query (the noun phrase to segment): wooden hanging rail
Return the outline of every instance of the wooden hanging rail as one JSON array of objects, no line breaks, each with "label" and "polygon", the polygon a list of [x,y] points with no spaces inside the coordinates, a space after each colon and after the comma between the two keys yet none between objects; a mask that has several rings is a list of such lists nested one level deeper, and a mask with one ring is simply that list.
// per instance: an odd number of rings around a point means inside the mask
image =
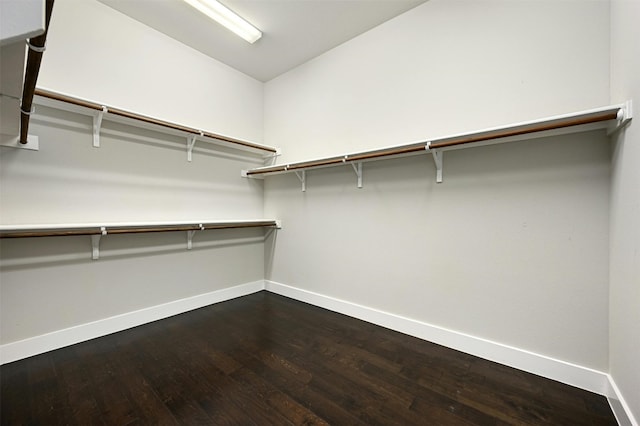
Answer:
[{"label": "wooden hanging rail", "polygon": [[62,94],[40,88],[35,88],[35,95],[56,101],[70,104],[100,112],[143,122],[150,124],[175,130],[196,136],[208,138],[244,147],[267,152],[273,154],[279,154],[278,148],[246,141],[182,125],[139,114],[129,111]]},{"label": "wooden hanging rail", "polygon": [[[442,166],[442,152],[455,149],[516,141],[556,135],[601,129],[609,129],[610,132],[615,131],[628,123],[632,119],[631,100],[623,104],[610,106],[591,110],[536,120],[488,129],[417,142],[369,151],[365,151],[307,161],[251,169],[242,171],[242,177],[260,177],[273,174],[303,171],[309,169],[334,166],[349,163],[353,164],[362,162],[409,155],[428,153],[433,155],[437,170],[437,181],[441,182]],[[358,178],[360,188],[362,177],[359,173]]]},{"label": "wooden hanging rail", "polygon": [[92,247],[92,259],[99,260],[99,246],[101,237],[105,235],[152,233],[161,232],[187,232],[187,250],[192,249],[192,239],[197,231],[262,227],[263,228],[282,228],[279,220],[262,220],[234,221],[200,221],[176,222],[128,223],[94,224],[29,225],[14,225],[0,226],[0,239],[9,238],[24,238],[70,236],[90,236]]},{"label": "wooden hanging rail", "polygon": [[253,220],[249,221],[234,221],[216,222],[198,221],[168,223],[164,222],[119,224],[72,224],[50,225],[6,225],[0,226],[0,238],[22,238],[64,236],[91,235],[128,234],[159,232],[193,231],[204,230],[245,228],[256,227],[280,227],[279,221],[274,220]]},{"label": "wooden hanging rail", "polygon": [[21,102],[20,111],[20,128],[19,143],[25,146],[28,142],[28,135],[30,115],[32,110],[32,104],[43,53],[46,48],[46,40],[53,8],[54,0],[47,0],[45,8],[45,29],[44,33],[36,37],[32,37],[27,43],[29,47],[26,64]]},{"label": "wooden hanging rail", "polygon": [[[532,123],[512,126],[496,130],[472,134],[439,139],[431,142],[430,149],[436,149],[486,141],[490,140],[531,134],[580,126],[617,120],[619,113],[623,112],[623,106],[608,107],[601,111],[581,113],[574,117],[559,118],[555,119],[551,118]],[[581,131],[579,127],[575,131]]]}]

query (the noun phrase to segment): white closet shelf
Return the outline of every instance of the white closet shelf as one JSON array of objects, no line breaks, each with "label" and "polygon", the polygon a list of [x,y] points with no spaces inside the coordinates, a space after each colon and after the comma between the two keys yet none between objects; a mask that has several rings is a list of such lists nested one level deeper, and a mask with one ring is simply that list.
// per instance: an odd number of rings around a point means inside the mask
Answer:
[{"label": "white closet shelf", "polygon": [[94,260],[99,258],[99,246],[100,238],[106,235],[187,231],[187,249],[192,249],[192,239],[196,231],[261,227],[278,229],[282,228],[280,220],[270,219],[255,219],[253,220],[236,220],[220,221],[202,220],[162,222],[94,223],[66,224],[0,225],[0,238],[24,238],[66,236],[90,236],[92,241],[92,256]]},{"label": "white closet shelf", "polygon": [[629,123],[632,118],[632,102],[628,101],[622,104],[614,105],[578,112],[544,118],[476,131],[435,138],[423,141],[372,150],[352,153],[300,162],[255,168],[241,171],[242,177],[257,178],[277,174],[294,172],[302,182],[303,191],[306,190],[306,170],[336,166],[350,163],[356,173],[358,180],[358,187],[362,187],[362,162],[412,155],[431,153],[436,167],[436,182],[442,182],[442,155],[444,151],[517,141],[573,133],[603,129],[607,129],[609,134],[618,130]]},{"label": "white closet shelf", "polygon": [[191,153],[196,140],[219,143],[238,149],[262,154],[268,157],[274,157],[280,154],[279,148],[247,141],[171,122],[166,121],[95,102],[36,87],[34,104],[73,112],[93,117],[93,146],[100,147],[100,132],[103,119],[115,121],[139,127],[160,130],[167,133],[186,136],[187,142],[188,161],[191,161]]},{"label": "white closet shelf", "polygon": [[[193,227],[197,230],[202,229],[217,229],[251,227],[280,227],[279,221],[272,219],[252,219],[250,220],[215,220],[166,221],[146,222],[111,222],[64,224],[31,224],[9,225],[0,225],[0,238],[38,237],[43,236],[54,236],[44,234],[57,232],[62,233],[69,232],[65,235],[89,235],[102,232],[103,227],[107,234],[112,234],[173,231],[180,230],[184,227]],[[24,235],[26,234],[37,234],[35,235]]]}]

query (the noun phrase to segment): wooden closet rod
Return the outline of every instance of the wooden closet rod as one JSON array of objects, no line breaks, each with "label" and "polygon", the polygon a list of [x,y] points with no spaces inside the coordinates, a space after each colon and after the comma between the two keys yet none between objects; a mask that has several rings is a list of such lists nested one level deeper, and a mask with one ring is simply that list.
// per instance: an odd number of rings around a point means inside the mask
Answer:
[{"label": "wooden closet rod", "polygon": [[275,227],[279,226],[277,221],[266,221],[264,222],[247,223],[227,224],[203,224],[202,230],[230,229],[242,228],[253,227]]},{"label": "wooden closet rod", "polygon": [[32,109],[33,99],[40,68],[43,53],[46,48],[46,41],[54,3],[54,0],[46,0],[45,11],[45,28],[44,33],[36,37],[30,38],[27,43],[29,47],[25,72],[22,96],[20,110],[21,108],[20,130],[19,143],[24,145],[28,143],[29,120]]},{"label": "wooden closet rod", "polygon": [[206,131],[201,131],[197,129],[139,114],[130,111],[108,106],[85,100],[65,95],[55,92],[39,88],[35,88],[35,95],[41,96],[50,99],[75,105],[82,107],[105,112],[122,117],[176,130],[195,135],[199,135],[229,143],[239,145],[250,148],[270,152],[276,154],[278,149],[272,147],[258,144]]},{"label": "wooden closet rod", "polygon": [[486,130],[459,135],[434,139],[430,141],[416,142],[406,145],[402,145],[388,148],[343,155],[338,157],[331,157],[308,161],[251,169],[243,171],[243,176],[249,176],[283,172],[335,165],[342,163],[352,163],[389,157],[411,154],[423,153],[433,150],[441,150],[458,146],[494,140],[498,142],[502,139],[568,128],[621,119],[625,112],[622,106],[612,106],[600,109],[553,118],[544,119],[522,124],[517,124],[490,130]]},{"label": "wooden closet rod", "polygon": [[267,220],[265,221],[237,222],[215,223],[217,222],[186,224],[164,225],[110,226],[97,226],[93,225],[85,227],[76,226],[65,228],[62,226],[59,228],[40,229],[35,227],[32,229],[11,229],[8,227],[0,232],[0,238],[29,238],[36,237],[69,236],[104,235],[115,234],[129,234],[184,231],[214,230],[221,229],[230,229],[260,227],[278,227],[278,222],[274,220]]},{"label": "wooden closet rod", "polygon": [[411,146],[399,148],[393,148],[367,153],[347,155],[345,160],[350,162],[368,160],[382,157],[400,155],[425,151],[427,143],[423,142],[418,145]]},{"label": "wooden closet rod", "polygon": [[617,119],[621,107],[612,107],[610,109],[587,114],[576,118],[571,117],[544,122],[510,128],[465,136],[442,139],[438,141],[432,141],[430,145],[430,149],[436,149],[503,138],[566,128],[576,126],[590,124]]},{"label": "wooden closet rod", "polygon": [[292,170],[303,169],[307,168],[324,166],[328,165],[339,164],[345,162],[344,157],[332,157],[334,158],[325,159],[314,161],[299,163],[295,163],[288,165],[287,170]]},{"label": "wooden closet rod", "polygon": [[49,230],[34,230],[12,231],[0,231],[0,239],[9,238],[21,238],[40,237],[63,236],[76,236],[99,235],[103,234],[100,228],[85,228],[83,229],[65,229],[57,230],[53,229]]},{"label": "wooden closet rod", "polygon": [[236,223],[220,224],[202,224],[202,226],[198,225],[174,226],[144,227],[134,227],[112,228],[106,227],[105,231],[107,235],[114,234],[126,234],[149,233],[163,232],[186,231],[211,230],[248,228],[257,227],[272,227],[276,226],[276,221],[266,221],[264,222]]}]

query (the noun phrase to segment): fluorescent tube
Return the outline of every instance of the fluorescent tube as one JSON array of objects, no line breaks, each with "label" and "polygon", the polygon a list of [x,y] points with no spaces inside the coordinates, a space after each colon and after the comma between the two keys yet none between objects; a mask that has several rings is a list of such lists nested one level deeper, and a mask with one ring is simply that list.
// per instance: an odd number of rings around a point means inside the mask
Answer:
[{"label": "fluorescent tube", "polygon": [[262,32],[238,15],[216,0],[183,0],[187,3],[202,13],[206,15],[244,39],[250,43],[253,43],[262,37]]}]

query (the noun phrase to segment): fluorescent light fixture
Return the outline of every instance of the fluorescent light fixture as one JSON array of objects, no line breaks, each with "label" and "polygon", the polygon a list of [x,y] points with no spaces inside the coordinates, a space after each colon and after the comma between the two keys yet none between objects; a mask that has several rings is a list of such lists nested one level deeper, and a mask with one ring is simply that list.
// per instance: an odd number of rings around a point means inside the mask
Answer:
[{"label": "fluorescent light fixture", "polygon": [[262,37],[262,32],[238,15],[216,0],[183,0],[187,3],[202,13],[206,15],[244,39],[250,43],[253,43]]}]

